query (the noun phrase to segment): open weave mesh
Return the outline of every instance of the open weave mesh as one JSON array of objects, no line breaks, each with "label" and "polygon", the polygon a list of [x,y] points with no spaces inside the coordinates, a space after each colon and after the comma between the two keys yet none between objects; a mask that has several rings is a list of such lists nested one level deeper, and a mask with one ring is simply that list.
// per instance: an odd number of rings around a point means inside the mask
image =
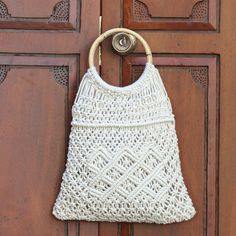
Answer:
[{"label": "open weave mesh", "polygon": [[107,84],[98,74],[95,67],[89,68],[82,80],[72,109],[72,122],[66,168],[63,174],[60,190],[53,209],[53,213],[56,218],[63,220],[76,220],[122,222],[168,223],[184,221],[192,218],[196,212],[188,193],[182,176],[179,155],[178,141],[175,128],[175,120],[170,101],[157,68],[152,64],[146,63],[144,71],[140,78],[132,84],[124,87],[118,87]]}]

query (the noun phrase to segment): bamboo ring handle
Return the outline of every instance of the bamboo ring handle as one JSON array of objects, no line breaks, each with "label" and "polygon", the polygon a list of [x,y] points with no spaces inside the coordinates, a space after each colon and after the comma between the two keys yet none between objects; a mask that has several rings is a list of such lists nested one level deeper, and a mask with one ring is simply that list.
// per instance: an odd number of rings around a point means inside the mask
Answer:
[{"label": "bamboo ring handle", "polygon": [[133,31],[126,28],[115,28],[107,31],[102,34],[95,40],[90,49],[89,54],[89,68],[94,67],[94,57],[96,49],[101,42],[108,37],[116,33],[121,32],[125,32],[130,34],[139,39],[143,46],[145,50],[147,57],[147,61],[148,63],[152,63],[152,55],[151,50],[148,44],[144,39],[144,38],[137,33]]}]

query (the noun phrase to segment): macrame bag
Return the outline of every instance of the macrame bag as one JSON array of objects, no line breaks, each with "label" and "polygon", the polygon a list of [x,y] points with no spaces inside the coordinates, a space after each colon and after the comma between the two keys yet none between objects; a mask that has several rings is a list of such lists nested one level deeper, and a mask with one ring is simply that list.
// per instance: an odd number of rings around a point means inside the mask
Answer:
[{"label": "macrame bag", "polygon": [[[175,122],[171,104],[158,70],[152,63],[152,56],[149,46],[141,36],[133,31],[122,28],[117,28],[106,32],[96,39],[90,50],[89,57],[89,68],[82,79],[72,109],[72,119],[67,158],[66,168],[63,174],[60,190],[53,208],[53,215],[57,218],[63,220],[76,220],[122,222],[140,222],[164,224],[183,221],[191,219],[196,213],[182,176],[179,154],[178,139],[176,135]],[[98,44],[105,38],[120,31],[131,34],[140,40],[144,47],[147,55],[148,61],[142,74],[139,79],[130,85],[123,87],[119,87],[108,84],[100,77],[93,63],[94,53]]]}]

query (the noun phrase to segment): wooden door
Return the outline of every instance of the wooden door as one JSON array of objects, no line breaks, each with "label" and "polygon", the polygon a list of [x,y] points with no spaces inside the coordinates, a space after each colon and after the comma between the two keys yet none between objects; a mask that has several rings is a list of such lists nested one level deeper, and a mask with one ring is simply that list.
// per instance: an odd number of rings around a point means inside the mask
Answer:
[{"label": "wooden door", "polygon": [[[88,1],[82,0],[19,1],[3,0],[0,4],[0,157],[0,210],[0,235],[19,236],[37,235],[100,236],[215,236],[236,236],[236,210],[234,202],[236,195],[236,172],[234,119],[236,114],[235,105],[236,101],[234,77],[236,71],[235,60],[236,50],[234,44],[236,37],[235,30],[234,11],[236,4],[233,0],[153,0],[92,0]],[[123,26],[134,30],[141,34],[149,43],[153,52],[154,64],[158,67],[171,100],[176,119],[177,134],[179,138],[181,165],[185,182],[197,211],[196,217],[189,221],[168,225],[115,223],[81,222],[74,221],[64,222],[56,220],[50,213],[57,193],[65,165],[71,115],[70,110],[80,79],[87,66],[87,53],[92,42],[99,34],[99,15],[102,15],[102,31],[115,27]],[[104,80],[114,85],[123,86],[131,83],[137,79],[142,72],[146,60],[143,49],[139,43],[135,52],[125,57],[116,56],[111,48],[111,40],[106,40],[102,45],[102,60],[101,73]]]},{"label": "wooden door", "polygon": [[[234,139],[235,141],[235,123],[236,87],[234,81],[236,66],[234,59],[236,55],[235,44],[236,36],[234,15],[235,1],[231,0],[183,0],[179,1],[171,0],[132,0],[116,1],[102,0],[103,31],[113,27],[123,26],[139,32],[148,42],[153,52],[154,63],[159,69],[172,103],[176,119],[177,134],[179,138],[180,153],[183,175],[190,194],[197,211],[196,216],[190,221],[169,225],[141,224],[113,224],[114,232],[118,228],[119,235],[146,236],[181,236],[211,236],[215,235],[226,236],[236,235],[236,205],[232,202],[236,195],[236,164]],[[146,59],[142,46],[139,44],[134,53],[124,58],[115,57],[111,49],[109,40],[103,44],[102,57],[102,77],[109,83],[119,86],[130,84],[138,78],[142,72]],[[116,235],[104,233],[100,235]],[[106,228],[101,224],[101,229]]]},{"label": "wooden door", "polygon": [[[96,0],[85,1],[69,0],[2,0],[0,4],[0,175],[0,236],[76,236],[79,229],[78,222],[65,222],[55,219],[52,214],[52,208],[58,192],[61,179],[65,166],[71,116],[71,108],[80,79],[87,67],[87,57],[89,48],[94,39],[99,35],[100,1]],[[81,224],[79,231],[83,232],[83,228],[88,226]]]}]

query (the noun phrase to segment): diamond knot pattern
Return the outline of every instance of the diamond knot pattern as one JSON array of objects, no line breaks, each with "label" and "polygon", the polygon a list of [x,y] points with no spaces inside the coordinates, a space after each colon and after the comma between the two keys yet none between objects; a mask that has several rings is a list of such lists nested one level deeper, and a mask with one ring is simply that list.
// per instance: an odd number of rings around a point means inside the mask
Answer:
[{"label": "diamond knot pattern", "polygon": [[[96,152],[92,154],[88,164],[88,169],[94,173],[94,177],[90,184],[89,183],[90,188],[98,190],[95,195],[101,199],[105,199],[112,195],[115,191],[122,195],[122,197],[127,199],[132,200],[138,195],[142,192],[149,194],[159,202],[164,192],[168,190],[167,185],[161,173],[164,165],[167,160],[163,160],[152,148],[148,148],[145,154],[139,157],[133,155],[131,151],[127,147],[119,152],[112,159],[108,158],[112,155],[111,154],[102,149],[96,150]],[[152,166],[144,164],[150,159],[150,156],[154,156],[158,157],[158,161],[156,161]],[[158,182],[158,189],[153,190],[151,184],[149,184],[153,182]]]},{"label": "diamond knot pattern", "polygon": [[90,69],[82,79],[72,110],[73,117],[68,150],[66,169],[63,175],[60,191],[53,208],[53,213],[58,219],[121,222],[135,222],[158,223],[164,224],[191,219],[196,213],[183,180],[179,156],[178,141],[175,128],[174,116],[170,102],[158,71],[153,65],[147,64],[141,80],[137,81],[131,88],[127,86],[124,90],[114,88],[103,83],[95,73],[94,69]]}]

